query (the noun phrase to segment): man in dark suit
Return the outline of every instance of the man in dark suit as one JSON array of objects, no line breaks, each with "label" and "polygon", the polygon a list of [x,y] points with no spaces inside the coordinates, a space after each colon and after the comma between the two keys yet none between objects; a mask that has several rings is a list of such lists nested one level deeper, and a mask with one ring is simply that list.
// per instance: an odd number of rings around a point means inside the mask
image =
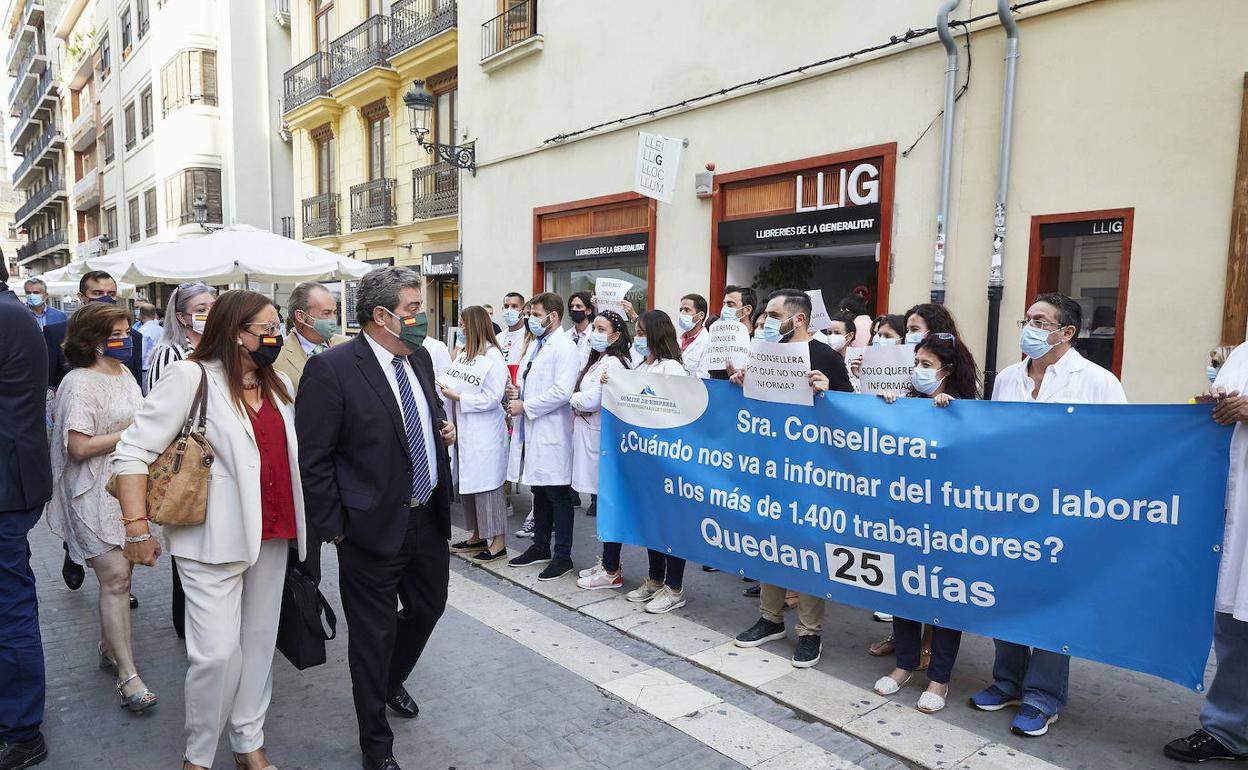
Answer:
[{"label": "man in dark suit", "polygon": [[0,253],[0,373],[0,491],[0,770],[31,767],[47,757],[47,749],[40,731],[44,711],[45,675],[34,575],[31,568],[27,534],[39,519],[44,504],[51,496],[51,469],[46,434],[47,353],[33,315],[19,302],[7,284],[9,273]]},{"label": "man in dark suit", "polygon": [[[116,280],[106,271],[89,271],[80,278],[78,298],[79,302],[84,305],[89,302],[104,302],[112,304],[117,303],[118,287]],[[66,321],[48,324],[43,328],[48,350],[49,362],[48,380],[52,388],[57,388],[69,368],[61,348],[66,332]],[[142,388],[143,385],[142,355],[133,355],[127,365]],[[131,328],[131,338],[135,351],[143,351],[143,339],[141,333]]]},{"label": "man in dark suit", "polygon": [[[65,337],[68,319],[55,323],[48,323],[43,328],[48,357],[47,378],[50,387],[56,389],[70,368],[61,347]],[[83,305],[89,302],[104,302],[112,304],[117,302],[118,286],[114,278],[106,271],[89,271],[80,278],[78,300]],[[71,590],[76,590],[83,584],[85,577],[84,567],[71,560],[66,547],[62,568],[63,580]],[[127,365],[141,388],[143,384],[142,355],[133,355]],[[143,350],[143,337],[139,331],[131,329],[131,338],[135,351]],[[130,599],[132,608],[139,606],[136,600],[132,595]]]},{"label": "man in dark suit", "polygon": [[405,718],[416,717],[419,708],[404,686],[446,605],[449,578],[450,501],[451,477],[447,448],[455,439],[455,427],[447,422],[436,392],[431,358],[422,345],[428,322],[419,310],[423,293],[420,276],[408,268],[390,267],[370,271],[359,283],[356,313],[362,333],[307,360],[296,402],[301,474],[308,522],[319,539],[337,543],[341,595],[350,632],[348,656],[364,769],[397,770],[386,706]]}]

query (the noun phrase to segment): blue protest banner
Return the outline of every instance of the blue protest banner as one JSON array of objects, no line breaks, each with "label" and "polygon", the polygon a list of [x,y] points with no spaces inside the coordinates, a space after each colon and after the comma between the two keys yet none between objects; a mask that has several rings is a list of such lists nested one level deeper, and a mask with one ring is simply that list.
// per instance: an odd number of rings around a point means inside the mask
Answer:
[{"label": "blue protest banner", "polygon": [[599,538],[644,546],[830,600],[1146,672],[1200,691],[1211,644],[1214,594],[1222,537],[1230,430],[1213,423],[1207,406],[1079,406],[958,401],[945,410],[926,399],[901,399],[892,406],[875,397],[830,392],[807,408],[745,399],[739,387],[721,382],[620,371],[605,388],[598,509]]}]

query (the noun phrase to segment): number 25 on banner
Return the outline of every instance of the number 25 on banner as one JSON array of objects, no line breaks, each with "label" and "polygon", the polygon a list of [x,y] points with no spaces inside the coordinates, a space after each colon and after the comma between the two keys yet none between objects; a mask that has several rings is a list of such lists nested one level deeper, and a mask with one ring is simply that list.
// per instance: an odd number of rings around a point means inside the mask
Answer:
[{"label": "number 25 on banner", "polygon": [[829,579],[850,586],[862,588],[891,595],[897,595],[894,556],[887,553],[879,553],[848,546],[826,543],[825,547],[829,569]]}]

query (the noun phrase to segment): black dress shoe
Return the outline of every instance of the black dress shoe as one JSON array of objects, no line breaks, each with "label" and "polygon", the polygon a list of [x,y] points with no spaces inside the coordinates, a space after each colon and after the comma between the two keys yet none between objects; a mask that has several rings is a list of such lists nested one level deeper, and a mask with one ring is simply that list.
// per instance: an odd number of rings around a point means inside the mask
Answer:
[{"label": "black dress shoe", "polygon": [[1165,746],[1163,750],[1166,757],[1180,762],[1191,763],[1201,763],[1212,760],[1233,761],[1231,762],[1248,761],[1248,755],[1235,753],[1203,729],[1198,729],[1189,736],[1172,741]]},{"label": "black dress shoe", "polygon": [[0,770],[21,770],[35,766],[47,758],[48,752],[46,744],[41,734],[31,740],[19,743],[6,743],[0,744]]},{"label": "black dress shoe", "polygon": [[392,711],[405,718],[414,718],[418,716],[419,712],[419,708],[417,704],[404,687],[400,687],[386,697],[386,704]]},{"label": "black dress shoe", "polygon": [[85,578],[85,570],[83,566],[74,562],[66,551],[63,563],[62,570],[63,579],[67,587],[71,590],[78,590],[82,585]]},{"label": "black dress shoe", "polygon": [[365,770],[401,770],[401,767],[393,756],[379,757],[364,755],[362,765]]},{"label": "black dress shoe", "polygon": [[129,605],[131,609],[135,609],[139,607],[139,602],[136,597],[135,598],[132,593],[129,597]]}]

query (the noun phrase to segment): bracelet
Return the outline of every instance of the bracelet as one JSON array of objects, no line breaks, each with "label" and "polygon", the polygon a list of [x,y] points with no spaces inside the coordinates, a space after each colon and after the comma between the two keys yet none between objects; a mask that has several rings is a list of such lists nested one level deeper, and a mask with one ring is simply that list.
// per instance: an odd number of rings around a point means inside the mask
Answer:
[{"label": "bracelet", "polygon": [[146,533],[136,536],[126,536],[124,539],[126,544],[135,544],[147,541],[153,538],[152,537],[151,533]]},{"label": "bracelet", "polygon": [[138,522],[143,521],[151,521],[150,515],[141,516],[129,518],[124,516],[120,517],[124,524],[127,525]]}]

